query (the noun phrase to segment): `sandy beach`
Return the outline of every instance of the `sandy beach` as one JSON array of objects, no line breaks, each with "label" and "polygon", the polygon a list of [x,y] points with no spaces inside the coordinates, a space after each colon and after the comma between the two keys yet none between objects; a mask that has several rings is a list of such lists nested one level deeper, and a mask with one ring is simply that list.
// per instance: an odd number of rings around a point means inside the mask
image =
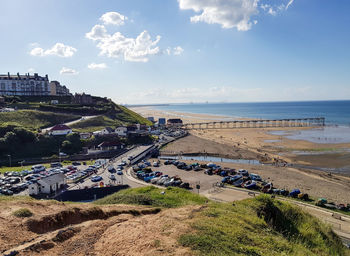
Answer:
[{"label": "sandy beach", "polygon": [[[260,128],[238,129],[191,130],[189,135],[170,144],[163,148],[162,152],[166,154],[200,154],[217,155],[223,157],[237,159],[255,159],[265,163],[280,162],[278,166],[265,165],[256,166],[240,164],[230,164],[230,166],[249,169],[261,175],[265,179],[272,180],[277,187],[292,189],[293,188],[299,188],[315,197],[325,197],[333,200],[337,202],[346,202],[350,197],[350,171],[347,171],[350,164],[350,153],[344,149],[350,149],[350,143],[329,144],[323,143],[315,143],[304,140],[295,140],[289,139],[284,136],[270,134],[271,131],[277,131],[286,130],[291,131],[311,128],[292,128]],[[131,109],[145,117],[152,116],[156,119],[160,117],[171,118],[180,118],[186,123],[204,122],[210,120],[216,121],[229,120],[229,117],[212,115],[185,113],[155,110],[150,107],[136,107]],[[312,167],[331,168],[344,168],[345,171],[341,174],[332,173],[304,168],[297,168],[292,166],[301,164]],[[294,165],[283,168],[284,162]],[[306,154],[300,154],[296,152],[306,152]]]}]

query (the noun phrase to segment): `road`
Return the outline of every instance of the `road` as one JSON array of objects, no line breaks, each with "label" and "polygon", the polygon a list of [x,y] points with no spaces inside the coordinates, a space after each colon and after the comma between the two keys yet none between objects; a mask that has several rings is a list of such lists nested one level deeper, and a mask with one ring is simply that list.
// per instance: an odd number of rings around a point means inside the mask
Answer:
[{"label": "road", "polygon": [[[118,175],[115,173],[116,180],[114,181],[109,178],[111,174],[108,172],[107,167],[112,165],[116,170],[118,165],[119,164],[124,160],[128,162],[128,158],[131,156],[135,156],[141,153],[149,148],[151,146],[139,146],[130,150],[124,154],[116,158],[113,162],[109,162],[104,168],[100,168],[100,169],[96,175],[98,175],[102,177],[102,182],[106,185],[110,184],[113,185],[122,184],[126,184],[130,186],[131,187],[139,187],[143,185],[138,183],[130,179],[129,179],[124,175],[128,167],[125,167],[123,171],[123,175]],[[90,187],[94,185],[99,185],[100,182],[92,182],[90,178],[86,178],[83,182],[69,186],[69,190],[76,189],[80,189],[86,187]]]},{"label": "road", "polygon": [[[83,116],[79,119],[72,121],[64,123],[65,125],[69,126],[82,121],[87,120],[98,116],[96,115],[92,116]],[[45,133],[49,131],[53,126],[51,127],[49,127],[41,130],[43,131],[41,132]]]}]

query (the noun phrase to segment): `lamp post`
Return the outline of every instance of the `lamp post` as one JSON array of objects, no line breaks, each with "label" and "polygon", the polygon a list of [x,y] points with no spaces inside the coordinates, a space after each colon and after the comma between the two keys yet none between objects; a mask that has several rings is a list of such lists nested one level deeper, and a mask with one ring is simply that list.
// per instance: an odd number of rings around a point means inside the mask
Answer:
[{"label": "lamp post", "polygon": [[9,158],[9,164],[11,168],[11,155],[10,154],[6,156],[10,157]]}]

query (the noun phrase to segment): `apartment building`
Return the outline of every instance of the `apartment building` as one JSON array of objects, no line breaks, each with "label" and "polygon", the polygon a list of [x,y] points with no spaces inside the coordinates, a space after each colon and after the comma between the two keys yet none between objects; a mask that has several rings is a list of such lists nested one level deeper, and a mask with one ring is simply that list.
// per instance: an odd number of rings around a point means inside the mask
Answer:
[{"label": "apartment building", "polygon": [[16,75],[10,75],[10,73],[0,75],[0,95],[13,96],[46,96],[50,95],[50,89],[48,75],[44,76],[40,76],[35,72],[32,76],[28,73],[24,75],[20,75],[18,72]]},{"label": "apartment building", "polygon": [[55,96],[67,96],[71,95],[70,91],[69,90],[66,86],[60,84],[60,82],[56,81],[51,81],[49,85],[50,85],[50,95]]}]

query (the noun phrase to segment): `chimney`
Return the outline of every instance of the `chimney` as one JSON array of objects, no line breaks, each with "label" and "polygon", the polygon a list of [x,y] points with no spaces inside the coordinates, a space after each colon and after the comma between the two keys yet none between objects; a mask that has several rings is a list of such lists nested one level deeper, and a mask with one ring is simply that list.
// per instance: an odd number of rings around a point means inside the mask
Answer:
[{"label": "chimney", "polygon": [[17,75],[20,80],[20,75],[18,71],[17,74]]},{"label": "chimney", "polygon": [[10,73],[8,71],[8,77],[10,80]]}]

